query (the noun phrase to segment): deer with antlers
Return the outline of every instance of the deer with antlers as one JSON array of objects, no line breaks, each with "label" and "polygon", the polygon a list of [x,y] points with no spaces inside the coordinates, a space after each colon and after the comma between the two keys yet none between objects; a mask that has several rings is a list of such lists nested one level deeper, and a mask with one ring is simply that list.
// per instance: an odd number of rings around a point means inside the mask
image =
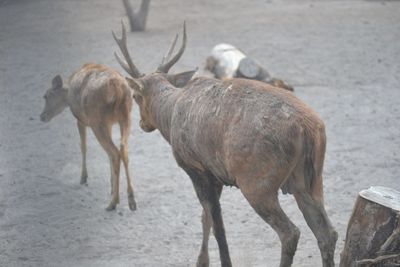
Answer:
[{"label": "deer with antlers", "polygon": [[[131,124],[132,94],[131,90],[124,77],[116,71],[103,65],[97,64],[86,64],[72,75],[69,80],[68,86],[64,85],[60,74],[53,78],[51,88],[47,90],[44,96],[45,100],[45,107],[40,117],[43,122],[47,122],[60,113],[68,106],[72,113],[76,118],[81,142],[82,166],[81,179],[80,184],[87,184],[86,152],[87,148],[86,143],[86,128],[90,127],[101,145],[106,152],[110,160],[111,174],[110,179],[111,185],[112,199],[106,210],[114,210],[119,202],[119,180],[120,166],[121,158],[124,165],[127,179],[127,186],[129,209],[136,210],[136,204],[128,166],[128,140],[130,133]],[[120,149],[118,149],[112,140],[112,126],[117,123],[120,125],[121,139]]]},{"label": "deer with antlers", "polygon": [[172,75],[167,72],[179,59],[184,51],[186,43],[186,29],[184,24],[182,45],[175,57],[171,56],[177,37],[162,63],[153,74],[142,75],[133,63],[128,52],[124,27],[121,40],[114,36],[126,61],[117,56],[118,61],[131,77],[126,79],[133,90],[133,96],[140,109],[140,126],[146,133],[158,129],[172,148],[173,154],[178,164],[189,176],[202,206],[203,241],[197,262],[198,266],[209,266],[208,245],[209,235],[212,226],[218,244],[221,263],[224,267],[232,265],[227,244],[219,200],[224,185],[237,186],[253,208],[277,233],[281,241],[281,267],[291,265],[300,234],[299,230],[289,219],[279,205],[278,192],[280,188],[286,193],[293,194],[307,222],[317,239],[324,267],[334,266],[334,253],[337,235],[326,213],[324,206],[322,173],[326,142],[324,124],[313,110],[291,93],[258,81],[242,79],[217,80],[213,78],[199,77],[191,80],[194,71]]}]

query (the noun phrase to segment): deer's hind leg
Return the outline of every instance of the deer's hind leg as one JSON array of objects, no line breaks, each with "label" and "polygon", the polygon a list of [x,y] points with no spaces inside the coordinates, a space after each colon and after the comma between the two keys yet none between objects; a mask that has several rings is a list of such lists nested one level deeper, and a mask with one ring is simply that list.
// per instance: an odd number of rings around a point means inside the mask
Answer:
[{"label": "deer's hind leg", "polygon": [[[110,174],[110,188],[111,186],[110,194],[113,195],[114,189],[114,180],[113,182],[114,177],[113,172],[114,174],[113,167],[113,162],[111,158],[109,157]],[[108,156],[108,153],[107,154]]]},{"label": "deer's hind leg", "polygon": [[278,192],[280,183],[287,174],[275,176],[279,172],[270,172],[275,174],[268,177],[260,178],[250,178],[240,179],[239,187],[245,197],[253,208],[260,216],[265,221],[273,228],[280,238],[281,244],[281,256],[280,267],[286,267],[291,266],[297,246],[298,240],[300,236],[300,231],[290,220],[281,208],[278,199]]},{"label": "deer's hind leg", "polygon": [[137,206],[135,201],[133,188],[130,174],[129,169],[129,165],[128,144],[131,126],[130,118],[128,113],[123,119],[120,123],[121,139],[120,150],[121,156],[124,166],[127,180],[127,184],[128,202],[130,210],[136,210]]},{"label": "deer's hind leg", "polygon": [[113,186],[112,187],[112,199],[109,205],[106,210],[110,211],[115,209],[117,204],[119,203],[119,184],[120,162],[120,153],[118,149],[115,145],[112,140],[111,133],[111,129],[112,125],[110,124],[104,123],[97,126],[91,127],[97,139],[109,157],[111,165],[111,178]]},{"label": "deer's hind leg", "polygon": [[294,186],[294,190],[293,194],[300,209],[308,225],[316,237],[321,254],[323,265],[323,267],[334,267],[334,255],[335,247],[338,236],[336,231],[334,230],[325,210],[323,200],[323,195],[322,176],[319,174],[312,183],[312,188],[307,188],[304,178],[303,164],[299,164],[296,168],[293,174],[293,180],[292,185]]},{"label": "deer's hind leg", "polygon": [[81,143],[80,144],[82,158],[81,177],[80,184],[87,184],[87,176],[88,178],[86,163],[86,153],[87,149],[86,140],[86,126],[81,123],[78,120],[77,124],[79,132],[80,138]]}]

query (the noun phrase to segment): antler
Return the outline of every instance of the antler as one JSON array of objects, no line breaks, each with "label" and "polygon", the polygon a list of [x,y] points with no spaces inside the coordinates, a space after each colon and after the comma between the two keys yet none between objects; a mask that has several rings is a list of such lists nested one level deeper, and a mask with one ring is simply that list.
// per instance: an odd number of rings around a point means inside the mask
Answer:
[{"label": "antler", "polygon": [[134,78],[138,78],[142,76],[142,75],[138,69],[134,64],[130,56],[127,46],[126,30],[123,21],[121,21],[122,27],[122,36],[119,40],[113,30],[112,33],[114,39],[117,43],[126,61],[126,62],[120,58],[116,52],[114,52],[114,54],[117,60],[121,66],[130,76]]},{"label": "antler", "polygon": [[169,49],[167,54],[163,58],[162,62],[157,69],[157,71],[165,73],[168,73],[169,69],[179,60],[183,53],[185,49],[186,45],[186,41],[187,37],[186,32],[186,25],[184,21],[183,28],[183,35],[182,44],[177,54],[171,59],[170,58],[175,47],[176,42],[178,37],[178,35],[177,34],[175,38],[171,45],[170,49]]},{"label": "antler", "polygon": [[170,58],[175,47],[179,34],[176,34],[175,38],[174,39],[171,44],[169,51],[165,54],[160,65],[162,65],[166,63]]}]

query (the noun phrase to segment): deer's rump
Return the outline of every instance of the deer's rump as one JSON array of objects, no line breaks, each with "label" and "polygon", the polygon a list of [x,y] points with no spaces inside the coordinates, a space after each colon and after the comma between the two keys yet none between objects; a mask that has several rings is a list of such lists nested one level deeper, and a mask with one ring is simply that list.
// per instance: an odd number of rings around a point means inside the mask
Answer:
[{"label": "deer's rump", "polygon": [[[71,110],[75,117],[89,125],[97,123],[100,121],[105,120],[117,121],[118,116],[122,111],[122,109],[130,109],[132,104],[131,93],[128,85],[123,77],[118,72],[99,64],[86,64],[84,67],[72,75],[69,80],[70,86],[70,91],[68,96],[71,104]],[[86,118],[91,118],[90,121]]]}]

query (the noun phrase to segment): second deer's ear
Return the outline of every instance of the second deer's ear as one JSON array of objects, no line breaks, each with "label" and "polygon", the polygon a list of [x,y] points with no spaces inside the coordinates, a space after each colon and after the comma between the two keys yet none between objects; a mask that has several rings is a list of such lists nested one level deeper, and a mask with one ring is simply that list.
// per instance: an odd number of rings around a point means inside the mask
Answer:
[{"label": "second deer's ear", "polygon": [[140,94],[144,93],[143,92],[143,88],[144,88],[143,82],[138,79],[133,79],[129,77],[125,77],[126,81],[127,79],[128,85],[129,85],[131,89]]},{"label": "second deer's ear", "polygon": [[60,75],[57,75],[53,78],[52,83],[52,87],[56,89],[61,88],[62,88],[63,84],[63,83],[62,79]]},{"label": "second deer's ear", "polygon": [[173,85],[176,87],[184,87],[190,80],[197,71],[197,67],[195,70],[184,72],[176,74],[168,74],[167,77],[168,81]]}]

